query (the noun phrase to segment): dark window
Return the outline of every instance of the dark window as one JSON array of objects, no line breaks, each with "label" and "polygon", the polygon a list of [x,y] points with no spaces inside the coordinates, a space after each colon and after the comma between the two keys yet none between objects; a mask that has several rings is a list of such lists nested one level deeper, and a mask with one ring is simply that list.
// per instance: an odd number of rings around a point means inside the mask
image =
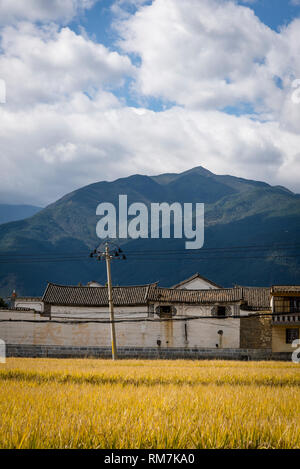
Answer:
[{"label": "dark window", "polygon": [[225,317],[226,315],[226,307],[224,306],[218,306],[217,309],[217,316],[220,317]]},{"label": "dark window", "polygon": [[161,305],[156,308],[156,313],[159,317],[164,318],[172,318],[175,314],[176,316],[176,309],[174,306],[170,305]]},{"label": "dark window", "polygon": [[154,305],[152,304],[151,303],[148,307],[148,317],[153,317],[154,315]]},{"label": "dark window", "polygon": [[291,298],[290,301],[290,312],[294,313],[299,312],[300,312],[300,298]]},{"label": "dark window", "polygon": [[286,343],[288,344],[292,344],[293,341],[299,339],[299,328],[296,328],[292,329],[286,329]]}]

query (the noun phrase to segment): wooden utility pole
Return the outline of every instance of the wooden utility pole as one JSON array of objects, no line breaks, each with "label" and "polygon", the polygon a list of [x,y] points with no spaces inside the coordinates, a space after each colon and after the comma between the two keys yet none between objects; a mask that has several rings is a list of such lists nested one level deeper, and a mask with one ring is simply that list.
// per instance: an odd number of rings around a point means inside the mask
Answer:
[{"label": "wooden utility pole", "polygon": [[[112,241],[106,241],[105,244],[105,249],[103,249],[103,243],[91,252],[89,256],[91,258],[97,258],[98,262],[105,258],[106,262],[107,274],[107,283],[108,293],[109,307],[111,330],[112,358],[113,360],[117,359],[117,347],[115,327],[114,314],[113,295],[113,291],[111,277],[111,267],[110,263],[112,259],[116,260],[119,259],[126,260],[125,254],[120,254],[124,251]],[[110,251],[110,246],[113,246],[111,253]]]},{"label": "wooden utility pole", "polygon": [[116,338],[114,318],[114,313],[113,296],[111,276],[111,268],[110,264],[111,258],[109,250],[109,245],[107,242],[105,245],[105,255],[107,271],[108,294],[109,306],[110,317],[111,331],[112,356],[112,359],[115,360],[118,358],[117,355],[117,349]]}]

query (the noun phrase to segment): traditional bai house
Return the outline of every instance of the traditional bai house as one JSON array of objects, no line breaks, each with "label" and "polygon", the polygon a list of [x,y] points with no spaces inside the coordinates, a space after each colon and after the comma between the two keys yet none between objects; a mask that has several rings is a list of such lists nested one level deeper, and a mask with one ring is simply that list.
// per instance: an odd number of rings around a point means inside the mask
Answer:
[{"label": "traditional bai house", "polygon": [[[239,287],[223,289],[197,274],[172,288],[162,288],[157,283],[144,285],[113,287],[113,297],[118,347],[138,351],[139,349],[152,351],[166,349],[174,351],[174,355],[187,350],[236,350],[242,348],[271,349],[270,318],[268,323],[262,323],[260,316],[262,312],[270,313],[270,289],[263,289]],[[26,299],[14,298],[14,309],[5,313],[8,320],[4,322],[2,332],[9,344],[45,345],[67,347],[87,347],[110,348],[110,331],[107,287],[94,285],[72,286],[49,283],[42,298],[37,299],[35,308],[33,297],[28,300],[26,309]],[[189,289],[198,281],[198,289]]]},{"label": "traditional bai house", "polygon": [[300,346],[300,286],[273,286],[271,289],[271,306],[273,315],[272,320],[272,351],[276,353],[285,352],[293,352],[295,348]]}]

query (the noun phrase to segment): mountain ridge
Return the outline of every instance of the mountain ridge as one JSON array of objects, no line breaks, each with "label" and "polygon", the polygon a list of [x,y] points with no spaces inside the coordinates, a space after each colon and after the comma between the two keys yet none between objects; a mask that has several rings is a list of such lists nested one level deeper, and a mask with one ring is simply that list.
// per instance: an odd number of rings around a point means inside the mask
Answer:
[{"label": "mountain ridge", "polygon": [[0,225],[2,224],[20,220],[25,219],[35,214],[42,210],[42,207],[35,206],[26,204],[0,204]]},{"label": "mountain ridge", "polygon": [[[264,182],[249,180],[228,175],[216,175],[200,166],[181,173],[167,173],[155,176],[133,175],[110,182],[100,181],[72,191],[25,220],[0,225],[0,294],[8,295],[13,288],[25,295],[41,294],[47,281],[66,283],[85,283],[93,278],[105,283],[105,269],[87,260],[56,262],[49,260],[43,262],[38,260],[46,253],[51,259],[56,255],[62,256],[66,253],[87,252],[100,242],[95,231],[97,221],[96,208],[99,203],[108,201],[118,206],[118,196],[126,193],[128,197],[128,203],[142,202],[149,206],[154,202],[176,202],[205,203],[205,248],[213,249],[222,247],[273,244],[277,243],[296,244],[300,234],[300,203],[299,196],[280,186],[272,186]],[[235,283],[251,284],[255,286],[267,286],[272,283],[299,282],[300,276],[299,260],[293,250],[279,251],[285,256],[295,254],[288,262],[275,256],[279,253],[274,249],[262,257],[260,250],[256,253],[258,258],[246,260],[246,252],[228,262],[220,256],[216,258],[207,258],[190,254],[191,259],[187,260],[187,253],[183,252],[185,240],[128,240],[120,240],[124,248],[145,252],[154,248],[159,252],[169,249],[180,251],[181,255],[176,258],[148,259],[144,256],[141,262],[130,256],[128,262],[114,267],[114,277],[117,284],[139,283],[142,278],[144,283],[160,280],[166,287],[174,284],[197,271],[219,284],[229,286]],[[30,258],[33,253],[39,259]],[[24,256],[28,259],[26,264]]]}]

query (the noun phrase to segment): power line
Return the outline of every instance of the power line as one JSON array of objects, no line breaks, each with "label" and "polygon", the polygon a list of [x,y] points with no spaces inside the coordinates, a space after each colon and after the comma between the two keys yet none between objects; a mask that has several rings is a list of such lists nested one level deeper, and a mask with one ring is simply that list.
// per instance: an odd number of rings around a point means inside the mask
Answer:
[{"label": "power line", "polygon": [[103,249],[103,242],[94,251],[90,253],[90,258],[96,258],[99,262],[102,258],[106,260],[107,276],[107,286],[109,307],[110,317],[111,333],[112,355],[113,360],[117,359],[117,347],[115,327],[114,313],[113,294],[111,274],[111,260],[115,258],[119,259],[126,260],[126,257],[120,247],[113,242],[106,241]]},{"label": "power line", "polygon": [[[300,248],[299,244],[293,245],[295,244],[284,245],[262,245],[240,246],[227,247],[211,248],[202,248],[198,250],[194,250],[194,252],[219,251],[229,251],[243,249],[267,250],[272,249],[285,250],[296,249]],[[127,252],[132,253],[138,253],[143,252],[147,253],[158,252],[169,252],[173,253],[178,252],[183,252],[187,253],[192,252],[192,250],[180,249],[173,249],[175,250],[167,249],[161,249],[159,250],[127,250]]]},{"label": "power line", "polygon": [[[276,250],[283,250],[300,249],[300,244],[281,244],[259,245],[233,246],[229,246],[206,248],[202,248],[198,250],[192,251],[197,253],[204,252],[214,252],[238,250],[244,249],[265,250],[275,249]],[[66,257],[70,256],[72,257],[80,255],[86,255],[88,251],[78,251],[74,252],[65,252],[29,253],[24,254],[20,253],[4,253],[0,254],[0,257],[38,257],[60,256]],[[137,254],[164,253],[182,253],[189,254],[193,252],[185,249],[152,249],[132,250],[128,249],[127,253]]]},{"label": "power line", "polygon": [[[166,261],[198,261],[229,260],[237,260],[270,259],[292,259],[299,258],[300,254],[288,255],[273,255],[272,253],[264,255],[250,256],[246,256],[236,255],[233,257],[226,257],[222,256],[214,257],[200,257],[196,255],[185,256],[179,255],[175,258],[173,258],[167,253],[163,256],[157,256],[157,255],[145,257],[139,256],[131,256],[127,254],[127,259],[135,261]],[[1,259],[0,264],[28,264],[41,263],[48,264],[46,263],[67,262],[81,262],[88,261],[88,258],[85,256],[81,256],[75,257],[64,258],[26,259]]]},{"label": "power line", "polygon": [[86,319],[80,320],[72,318],[66,320],[50,319],[50,317],[48,321],[44,319],[42,320],[34,319],[36,320],[24,319],[0,319],[0,323],[5,322],[17,322],[44,323],[42,324],[49,323],[72,324],[98,323],[100,324],[123,323],[132,323],[151,322],[149,323],[158,322],[177,322],[198,320],[205,319],[214,319],[218,320],[235,319],[250,319],[266,317],[270,318],[274,316],[278,316],[278,313],[257,313],[259,314],[245,315],[234,315],[223,317],[203,316],[193,316],[165,318],[150,318],[120,319],[116,319],[112,320],[108,319]]}]

